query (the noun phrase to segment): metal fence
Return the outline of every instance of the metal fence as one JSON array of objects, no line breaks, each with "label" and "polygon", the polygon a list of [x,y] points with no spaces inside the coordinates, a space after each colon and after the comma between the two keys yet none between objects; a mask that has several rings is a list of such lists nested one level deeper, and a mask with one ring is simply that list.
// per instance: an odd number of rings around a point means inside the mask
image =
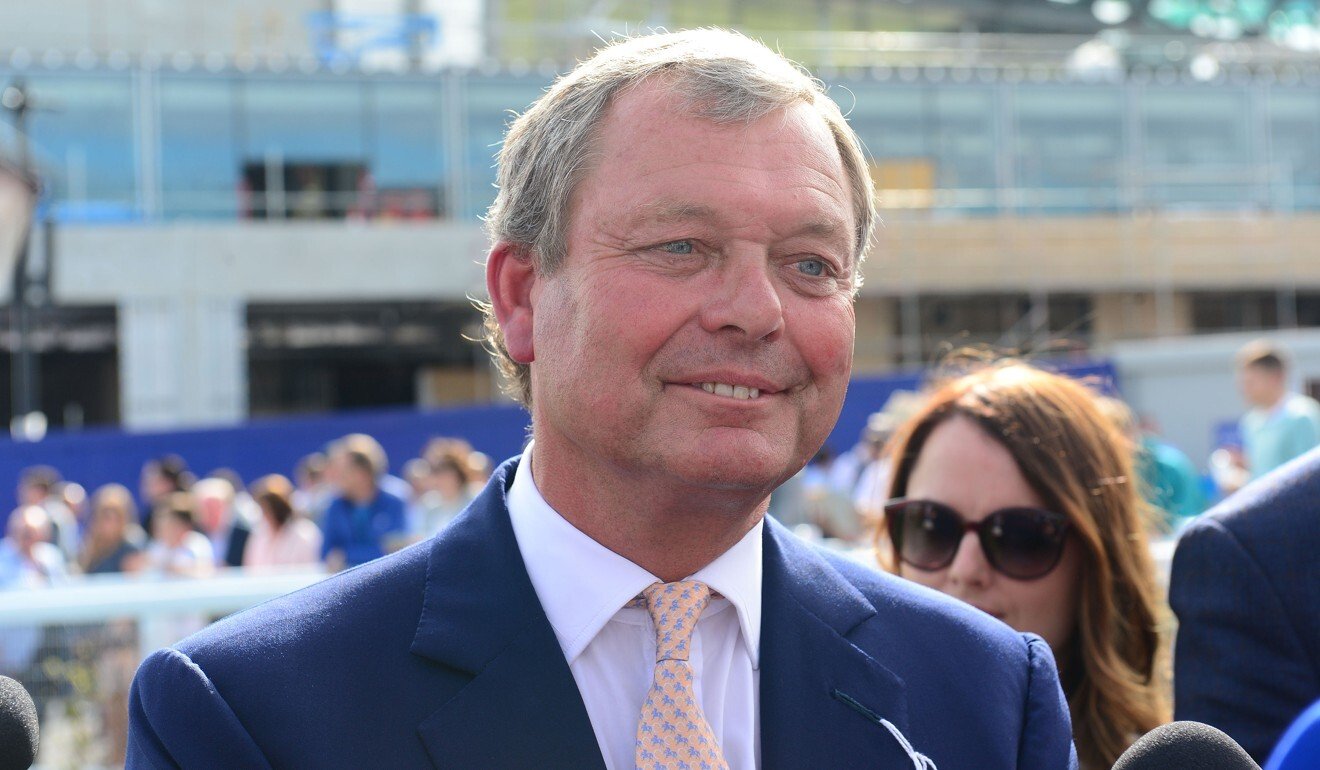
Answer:
[{"label": "metal fence", "polygon": [[[32,695],[39,711],[41,742],[37,770],[87,770],[122,767],[125,750],[129,686],[138,665],[152,651],[170,645],[219,618],[314,583],[327,576],[318,571],[248,573],[231,571],[212,578],[196,580],[114,576],[87,577],[70,584],[45,589],[0,591],[0,674],[17,679]],[[1151,548],[1162,584],[1166,584],[1175,542],[1172,538],[1154,541]],[[875,561],[870,553],[852,554],[867,564]]]},{"label": "metal fence", "polygon": [[201,580],[99,576],[48,589],[0,591],[0,674],[16,679],[31,693],[38,709],[41,731],[41,750],[37,766],[43,770],[80,770],[123,766],[124,761],[129,685],[140,661],[152,651],[174,643],[220,617],[311,584],[325,577],[325,573],[304,571],[249,574],[237,571]]}]

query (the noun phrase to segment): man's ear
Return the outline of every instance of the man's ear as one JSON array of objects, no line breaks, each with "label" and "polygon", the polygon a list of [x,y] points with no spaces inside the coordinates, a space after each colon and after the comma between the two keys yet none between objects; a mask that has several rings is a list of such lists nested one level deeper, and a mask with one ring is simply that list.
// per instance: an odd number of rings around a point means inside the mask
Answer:
[{"label": "man's ear", "polygon": [[537,278],[530,249],[524,245],[501,241],[495,244],[489,253],[486,265],[486,281],[492,309],[501,328],[506,348],[514,361],[529,365],[535,358],[533,339],[533,307],[532,294]]}]

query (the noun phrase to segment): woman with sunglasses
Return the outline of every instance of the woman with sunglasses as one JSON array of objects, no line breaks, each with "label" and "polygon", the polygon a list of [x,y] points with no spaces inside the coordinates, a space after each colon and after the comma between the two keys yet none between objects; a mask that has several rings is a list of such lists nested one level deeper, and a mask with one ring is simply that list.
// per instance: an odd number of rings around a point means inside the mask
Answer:
[{"label": "woman with sunglasses", "polygon": [[974,605],[1020,631],[1036,632],[1052,646],[1071,709],[1075,740],[1083,768],[1108,768],[1137,737],[1170,719],[1157,627],[1163,618],[1128,444],[1113,424],[1098,409],[1095,395],[1078,382],[1017,362],[1001,362],[944,383],[895,436],[892,444],[893,474],[885,516],[893,572]]}]

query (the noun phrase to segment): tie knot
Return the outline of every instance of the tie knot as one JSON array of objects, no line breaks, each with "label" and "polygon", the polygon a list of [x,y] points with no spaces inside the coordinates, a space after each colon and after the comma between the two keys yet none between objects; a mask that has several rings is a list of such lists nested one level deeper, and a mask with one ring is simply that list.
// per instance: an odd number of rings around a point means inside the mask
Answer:
[{"label": "tie knot", "polygon": [[657,662],[665,660],[685,660],[689,658],[691,636],[700,615],[710,599],[710,588],[699,581],[679,581],[671,583],[655,583],[643,590],[643,598],[655,626],[657,650],[656,656]]}]

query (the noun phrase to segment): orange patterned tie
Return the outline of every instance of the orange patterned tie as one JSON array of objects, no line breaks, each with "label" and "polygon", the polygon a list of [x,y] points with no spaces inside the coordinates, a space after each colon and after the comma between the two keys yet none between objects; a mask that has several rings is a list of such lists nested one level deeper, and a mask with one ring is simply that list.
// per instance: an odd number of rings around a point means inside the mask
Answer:
[{"label": "orange patterned tie", "polygon": [[693,672],[688,662],[691,636],[700,615],[710,599],[710,587],[696,581],[681,581],[666,584],[655,583],[646,588],[635,604],[647,608],[654,622],[657,644],[656,662],[652,684],[641,710],[637,729],[635,763],[638,770],[729,770],[720,748],[696,698]]}]

